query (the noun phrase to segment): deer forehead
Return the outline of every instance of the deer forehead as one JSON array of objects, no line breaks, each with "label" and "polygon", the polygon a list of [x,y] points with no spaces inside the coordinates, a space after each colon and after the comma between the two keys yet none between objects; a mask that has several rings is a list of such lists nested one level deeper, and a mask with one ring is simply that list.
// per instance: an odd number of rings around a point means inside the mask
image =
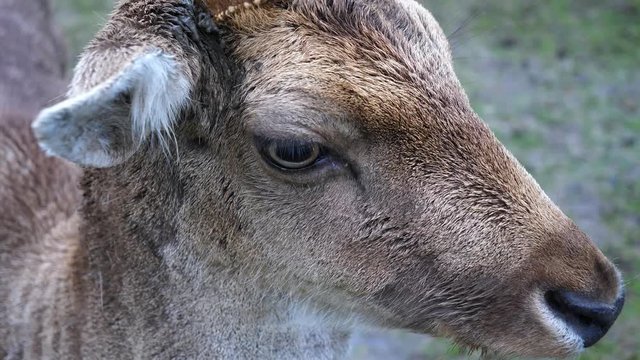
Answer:
[{"label": "deer forehead", "polygon": [[224,17],[224,25],[228,27],[227,43],[231,46],[234,56],[245,68],[246,99],[251,104],[271,102],[278,96],[292,98],[299,94],[310,95],[351,114],[359,114],[359,118],[367,122],[365,126],[378,128],[421,127],[429,114],[441,112],[443,107],[455,105],[457,111],[469,111],[468,101],[454,73],[448,44],[437,22],[427,11],[412,1],[380,1],[364,2],[339,0],[331,2],[294,1],[287,9],[264,5],[259,6],[234,7],[235,11]]}]

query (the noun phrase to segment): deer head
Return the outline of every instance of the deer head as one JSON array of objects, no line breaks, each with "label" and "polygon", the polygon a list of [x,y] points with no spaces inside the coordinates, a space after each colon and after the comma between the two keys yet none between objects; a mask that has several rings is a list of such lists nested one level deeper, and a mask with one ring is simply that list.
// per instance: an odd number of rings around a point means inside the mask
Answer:
[{"label": "deer head", "polygon": [[115,178],[129,175],[128,182],[145,181],[144,170],[162,164],[177,174],[169,185],[181,189],[173,199],[177,210],[170,216],[182,244],[197,253],[200,264],[233,264],[268,280],[270,286],[291,292],[292,300],[321,312],[349,315],[353,322],[447,336],[466,346],[515,355],[538,356],[565,356],[579,351],[600,339],[617,317],[623,302],[621,275],[581,230],[563,214],[474,112],[455,74],[448,43],[435,18],[416,3],[408,0],[321,0],[257,1],[229,7],[233,2],[178,0],[153,1],[122,1],[109,23],[87,49],[76,70],[68,100],[43,111],[33,126],[43,150],[86,167],[106,168],[92,173]]}]

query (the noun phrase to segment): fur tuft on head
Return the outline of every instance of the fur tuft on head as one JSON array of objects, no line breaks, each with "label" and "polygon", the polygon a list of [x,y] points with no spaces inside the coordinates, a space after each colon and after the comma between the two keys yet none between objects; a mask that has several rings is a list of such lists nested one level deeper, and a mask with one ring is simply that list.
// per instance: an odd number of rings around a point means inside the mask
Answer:
[{"label": "fur tuft on head", "polygon": [[214,17],[216,21],[223,21],[243,10],[250,9],[264,5],[273,1],[269,0],[251,0],[247,1],[239,0],[208,0],[207,5]]}]

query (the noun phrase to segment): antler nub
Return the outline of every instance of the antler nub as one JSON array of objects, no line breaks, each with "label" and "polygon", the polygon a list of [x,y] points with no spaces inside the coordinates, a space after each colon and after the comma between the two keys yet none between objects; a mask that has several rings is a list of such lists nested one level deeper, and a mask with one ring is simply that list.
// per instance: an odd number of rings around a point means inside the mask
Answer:
[{"label": "antler nub", "polygon": [[253,2],[245,1],[245,2],[230,6],[225,10],[219,13],[214,16],[217,21],[222,21],[230,17],[240,11],[244,9],[249,9],[260,6],[267,2],[266,0],[253,0]]}]

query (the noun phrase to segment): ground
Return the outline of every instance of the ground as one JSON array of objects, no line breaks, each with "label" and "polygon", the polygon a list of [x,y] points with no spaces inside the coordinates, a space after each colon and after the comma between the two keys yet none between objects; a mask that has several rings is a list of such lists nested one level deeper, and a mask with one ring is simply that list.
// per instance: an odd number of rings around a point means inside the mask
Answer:
[{"label": "ground", "polygon": [[[476,110],[502,141],[534,176],[552,199],[590,235],[624,272],[627,286],[627,303],[621,316],[606,338],[578,358],[583,360],[600,359],[633,360],[640,358],[640,197],[640,0],[579,1],[553,0],[547,2],[487,0],[432,0],[424,2],[450,36],[454,52],[456,70]],[[470,357],[453,347],[447,341],[397,332],[389,333],[358,333],[354,350],[353,359],[453,359]],[[56,4],[58,16],[65,29],[74,58],[107,17],[112,1],[100,0],[58,0]]]}]

